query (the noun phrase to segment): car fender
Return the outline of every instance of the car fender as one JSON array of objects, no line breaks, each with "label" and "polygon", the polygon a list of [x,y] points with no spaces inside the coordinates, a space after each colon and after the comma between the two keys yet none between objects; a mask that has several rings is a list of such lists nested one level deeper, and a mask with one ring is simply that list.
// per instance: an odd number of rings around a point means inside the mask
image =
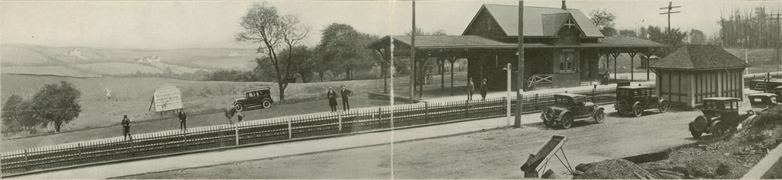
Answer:
[{"label": "car fender", "polygon": [[269,98],[265,98],[263,99],[264,101],[267,100],[271,102],[274,102],[273,99]]},{"label": "car fender", "polygon": [[563,121],[562,117],[563,118],[565,114],[570,114],[572,113],[568,110],[564,110],[561,112],[560,113],[557,119],[557,121],[563,122],[561,121]]},{"label": "car fender", "polygon": [[721,121],[720,119],[716,119],[712,120],[712,121],[709,126],[709,132],[713,132],[714,128],[715,125],[722,122]]},{"label": "car fender", "polygon": [[641,102],[637,101],[636,102],[635,101],[631,107],[631,109],[635,109],[635,107],[641,105]]},{"label": "car fender", "polygon": [[599,106],[595,108],[591,113],[591,117],[594,117],[599,110],[603,110],[603,112],[605,112],[605,108]]},{"label": "car fender", "polygon": [[659,97],[658,102],[659,103],[665,102],[666,101],[663,97]]}]

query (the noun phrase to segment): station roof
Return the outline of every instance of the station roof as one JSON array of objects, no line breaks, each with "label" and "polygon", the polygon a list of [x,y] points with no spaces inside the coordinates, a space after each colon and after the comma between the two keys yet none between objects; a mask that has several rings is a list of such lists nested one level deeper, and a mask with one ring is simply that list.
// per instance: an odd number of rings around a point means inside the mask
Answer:
[{"label": "station roof", "polygon": [[[601,38],[605,36],[593,25],[588,17],[584,13],[577,9],[568,9],[564,10],[560,8],[524,6],[524,36],[551,36],[555,35],[559,25],[567,19],[571,17],[575,20],[575,24],[581,29],[586,37],[597,37]],[[518,5],[484,4],[476,15],[466,29],[470,29],[477,17],[484,11],[488,12],[500,26],[507,36],[518,36]],[[552,29],[551,26],[557,26]]]},{"label": "station roof", "polygon": [[728,100],[729,101],[740,101],[740,99],[739,98],[727,97],[711,97],[709,98],[705,98],[702,100],[709,100],[724,101]]},{"label": "station roof", "polygon": [[712,45],[687,45],[678,49],[678,50],[653,64],[649,65],[653,69],[662,69],[685,70],[704,70],[745,68],[749,66],[747,63],[718,46]]},{"label": "station roof", "polygon": [[[452,49],[505,49],[510,50],[519,48],[517,43],[508,43],[473,35],[464,35],[460,36],[416,36],[415,43],[416,49],[421,50]],[[652,41],[630,37],[606,37],[601,39],[596,43],[583,43],[572,45],[553,45],[538,43],[525,43],[524,46],[531,49],[538,48],[653,48],[662,47],[666,46]],[[409,48],[412,41],[410,36],[393,36],[395,48]],[[379,49],[388,45],[391,37],[385,36],[365,46],[370,49]]]},{"label": "station roof", "polygon": [[649,86],[619,86],[616,88],[623,89],[650,89],[654,87]]}]

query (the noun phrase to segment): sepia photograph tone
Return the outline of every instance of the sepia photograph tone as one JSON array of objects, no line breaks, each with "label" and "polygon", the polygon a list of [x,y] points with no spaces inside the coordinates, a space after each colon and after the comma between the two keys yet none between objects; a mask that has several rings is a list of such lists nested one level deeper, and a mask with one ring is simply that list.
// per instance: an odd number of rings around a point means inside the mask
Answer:
[{"label": "sepia photograph tone", "polygon": [[339,1],[318,0],[198,1],[26,1],[0,0],[0,150],[2,179],[782,179],[782,71],[782,0],[361,0]]}]

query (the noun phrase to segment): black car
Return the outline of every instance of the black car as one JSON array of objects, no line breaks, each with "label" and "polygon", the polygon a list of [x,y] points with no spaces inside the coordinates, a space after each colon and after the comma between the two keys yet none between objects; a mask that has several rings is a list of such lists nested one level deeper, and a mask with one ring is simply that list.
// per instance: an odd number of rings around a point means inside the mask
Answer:
[{"label": "black car", "polygon": [[259,106],[262,108],[270,108],[274,102],[271,96],[269,87],[263,87],[259,88],[246,90],[243,93],[244,97],[235,99],[233,104],[236,110],[240,111],[246,108]]},{"label": "black car", "polygon": [[699,138],[704,133],[712,133],[714,136],[719,137],[723,136],[732,131],[735,132],[739,124],[743,120],[747,118],[748,114],[739,114],[739,103],[741,100],[737,98],[727,97],[714,97],[703,99],[703,105],[701,109],[703,115],[698,116],[693,121],[689,123],[689,130],[694,138]]},{"label": "black car", "polygon": [[575,119],[583,120],[594,119],[596,123],[602,123],[605,118],[604,108],[601,107],[588,100],[587,96],[578,94],[560,93],[554,94],[554,104],[541,113],[541,118],[547,127],[551,127],[555,124],[561,124],[561,127],[565,129],[570,128]]},{"label": "black car", "polygon": [[653,87],[639,86],[618,86],[616,93],[616,103],[614,106],[618,113],[623,114],[631,114],[637,117],[641,116],[646,109],[658,109],[662,113],[666,112],[669,106],[667,102],[661,97],[655,97],[652,92]]}]

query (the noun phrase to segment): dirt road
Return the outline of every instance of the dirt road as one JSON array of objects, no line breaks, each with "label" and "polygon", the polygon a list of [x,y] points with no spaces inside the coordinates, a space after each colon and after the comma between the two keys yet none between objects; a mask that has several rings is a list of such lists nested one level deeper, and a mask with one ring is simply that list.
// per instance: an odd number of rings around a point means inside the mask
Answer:
[{"label": "dirt road", "polygon": [[[648,110],[643,117],[635,118],[619,116],[610,109],[608,118],[602,125],[591,122],[578,122],[570,129],[552,129],[544,127],[539,123],[518,129],[507,128],[440,138],[397,143],[393,147],[385,145],[286,157],[255,160],[195,168],[181,169],[120,177],[123,178],[141,179],[148,178],[256,178],[268,179],[307,178],[326,178],[353,179],[362,178],[383,179],[392,178],[417,179],[475,178],[480,179],[506,179],[523,177],[519,167],[526,159],[528,154],[536,152],[538,148],[554,134],[565,135],[570,139],[564,144],[564,150],[572,167],[578,164],[660,151],[670,147],[694,142],[687,129],[687,123],[701,112],[693,111],[676,112],[672,110],[661,115]],[[568,171],[553,157],[547,166],[565,177],[570,177]]]}]

